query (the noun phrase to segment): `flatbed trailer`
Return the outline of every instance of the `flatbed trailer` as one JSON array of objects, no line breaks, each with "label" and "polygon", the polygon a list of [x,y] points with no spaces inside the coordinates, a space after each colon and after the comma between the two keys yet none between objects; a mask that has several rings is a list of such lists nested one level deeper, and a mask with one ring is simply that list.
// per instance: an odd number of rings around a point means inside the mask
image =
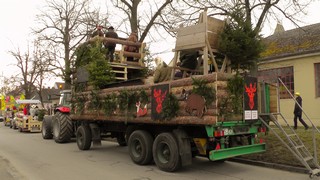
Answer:
[{"label": "flatbed trailer", "polygon": [[[266,149],[262,134],[266,132],[266,128],[258,118],[245,120],[243,114],[236,114],[225,116],[221,113],[222,101],[229,97],[227,90],[227,81],[233,76],[226,73],[211,73],[213,74],[195,76],[178,80],[170,81],[152,85],[141,85],[117,87],[108,88],[96,91],[87,89],[79,92],[74,92],[74,97],[75,102],[70,114],[60,114],[59,116],[72,122],[73,126],[66,129],[72,129],[76,132],[77,144],[80,150],[89,150],[92,144],[100,144],[101,140],[105,136],[115,137],[120,145],[128,145],[129,154],[132,160],[137,164],[142,165],[151,163],[152,159],[161,170],[168,171],[174,171],[181,167],[192,163],[192,157],[197,155],[207,157],[212,161],[223,161],[229,158],[242,155],[262,152]],[[131,92],[138,94],[142,92],[148,95],[148,102],[142,107],[139,102],[127,102],[130,103],[139,103],[137,110],[131,112],[127,109],[121,110],[119,103],[113,112],[106,114],[103,108],[103,103],[109,103],[112,96],[118,97]],[[194,88],[193,82],[195,79],[202,80],[209,86],[215,90],[215,100],[211,105],[204,107],[196,107],[198,102],[189,102],[185,98],[184,92],[188,92]],[[162,90],[161,97],[166,91],[168,95],[163,98],[168,98],[169,93],[177,97],[178,109],[175,117],[165,119],[154,116],[159,104],[152,102],[157,101],[154,97]],[[188,112],[189,105],[192,110]],[[201,98],[196,100],[201,102]],[[167,107],[162,106],[163,110]],[[127,107],[131,106],[127,103]]]},{"label": "flatbed trailer", "polygon": [[[242,155],[263,152],[267,149],[262,137],[268,130],[259,118],[260,104],[271,106],[271,97],[278,98],[265,92],[265,86],[261,87],[256,78],[246,78],[251,81],[245,80],[244,86],[240,85],[245,93],[236,96],[228,91],[228,81],[234,77],[228,69],[228,58],[224,59],[220,70],[212,52],[216,49],[217,35],[224,25],[223,21],[208,17],[205,12],[200,15],[199,24],[190,27],[178,28],[174,59],[172,67],[171,80],[155,84],[132,83],[129,76],[144,68],[143,63],[144,48],[141,44],[129,44],[139,47],[139,62],[129,62],[122,58],[118,63],[111,62],[110,65],[119,83],[114,83],[104,88],[97,90],[87,84],[88,80],[88,73],[78,73],[73,89],[67,93],[65,90],[61,97],[72,97],[70,104],[62,104],[56,108],[56,115],[44,117],[42,132],[44,139],[54,138],[59,143],[68,142],[74,134],[79,149],[84,150],[90,149],[91,145],[99,145],[105,137],[116,138],[120,146],[128,145],[129,154],[133,162],[139,165],[149,164],[154,161],[159,169],[170,172],[178,170],[182,166],[191,165],[193,156],[204,156],[213,161],[223,161],[229,158]],[[176,66],[180,51],[201,51],[203,59],[198,62],[198,70],[188,78],[184,72],[181,79],[175,79],[174,74],[176,70],[184,70]],[[115,39],[101,38],[103,42],[107,41],[126,44]],[[196,92],[195,89],[200,90],[206,86],[207,91],[201,94]],[[238,99],[238,107],[231,103],[231,99]],[[214,68],[209,68],[209,58],[212,63]],[[120,53],[121,57],[125,57],[125,53]],[[215,94],[209,97],[203,97],[210,94]],[[201,82],[199,87],[195,81]],[[209,30],[216,33],[208,33]],[[243,108],[243,112],[238,110]]]}]

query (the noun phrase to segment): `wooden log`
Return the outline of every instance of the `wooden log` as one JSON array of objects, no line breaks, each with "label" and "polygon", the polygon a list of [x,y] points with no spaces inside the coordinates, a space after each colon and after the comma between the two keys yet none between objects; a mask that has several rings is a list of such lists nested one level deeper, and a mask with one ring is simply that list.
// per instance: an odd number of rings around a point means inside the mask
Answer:
[{"label": "wooden log", "polygon": [[132,57],[140,59],[141,57],[141,53],[134,52],[124,51],[123,50],[123,55],[126,57]]},{"label": "wooden log", "polygon": [[[171,81],[162,82],[154,85],[169,84],[171,88],[177,87],[190,86],[191,86],[193,82],[192,78],[205,80],[208,82],[215,82],[217,78],[220,81],[225,81],[229,79],[232,75],[225,73],[212,73],[212,74],[196,76],[177,80]],[[100,90],[101,93],[116,92],[116,91],[127,90],[129,91],[134,90],[144,89],[145,90],[149,89],[152,87],[149,85],[138,85],[134,86],[126,86],[120,87],[108,88]],[[86,93],[88,92],[84,92],[82,93]]]},{"label": "wooden log", "polygon": [[91,43],[96,41],[99,40],[103,42],[109,42],[119,44],[132,46],[141,47],[142,43],[140,42],[134,42],[121,39],[114,38],[104,37],[95,36],[95,37],[90,39],[85,43]]}]

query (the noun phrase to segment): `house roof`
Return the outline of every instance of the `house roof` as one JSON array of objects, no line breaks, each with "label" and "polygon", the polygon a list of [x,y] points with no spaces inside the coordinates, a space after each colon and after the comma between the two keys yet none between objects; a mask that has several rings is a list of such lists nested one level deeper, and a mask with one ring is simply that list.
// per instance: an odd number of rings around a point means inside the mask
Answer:
[{"label": "house roof", "polygon": [[[62,90],[58,89],[50,88],[48,89],[43,89],[41,93],[42,99],[43,97],[43,102],[46,103],[51,102],[51,100],[54,100],[59,99],[60,95],[60,91]],[[50,95],[50,100],[49,98]]]},{"label": "house roof", "polygon": [[269,60],[273,59],[286,57],[307,54],[317,52],[319,52],[320,48],[320,23],[316,23],[318,24],[314,24],[282,32],[277,32],[274,34],[263,39],[266,46],[266,50],[261,54],[261,60]]}]

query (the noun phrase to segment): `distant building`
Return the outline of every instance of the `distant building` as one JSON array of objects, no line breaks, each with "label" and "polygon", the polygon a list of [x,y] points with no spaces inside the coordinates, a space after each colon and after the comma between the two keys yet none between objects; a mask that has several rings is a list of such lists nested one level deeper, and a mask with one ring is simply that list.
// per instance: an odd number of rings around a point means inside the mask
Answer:
[{"label": "distant building", "polygon": [[[259,78],[269,82],[275,82],[279,76],[293,95],[295,91],[300,93],[303,99],[303,109],[311,120],[318,125],[320,125],[320,109],[319,111],[320,103],[320,23],[299,28],[286,31],[285,32],[282,26],[277,26],[276,30],[274,34],[264,39],[264,43],[266,44],[266,50],[262,53],[262,57],[258,65],[258,74]],[[291,122],[293,118],[293,114],[294,102],[284,88],[280,88],[280,109],[283,115]]]}]

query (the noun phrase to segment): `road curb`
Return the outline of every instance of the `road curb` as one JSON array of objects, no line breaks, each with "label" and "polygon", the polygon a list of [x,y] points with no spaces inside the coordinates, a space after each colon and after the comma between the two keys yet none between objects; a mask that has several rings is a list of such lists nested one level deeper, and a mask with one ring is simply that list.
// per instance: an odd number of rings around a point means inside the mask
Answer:
[{"label": "road curb", "polygon": [[270,162],[256,161],[247,159],[239,158],[232,158],[227,160],[241,163],[247,164],[260,166],[267,167],[271,168],[284,170],[292,172],[296,172],[306,174],[310,173],[309,172],[306,168],[293,166],[285,165],[281,164],[269,163]]}]

